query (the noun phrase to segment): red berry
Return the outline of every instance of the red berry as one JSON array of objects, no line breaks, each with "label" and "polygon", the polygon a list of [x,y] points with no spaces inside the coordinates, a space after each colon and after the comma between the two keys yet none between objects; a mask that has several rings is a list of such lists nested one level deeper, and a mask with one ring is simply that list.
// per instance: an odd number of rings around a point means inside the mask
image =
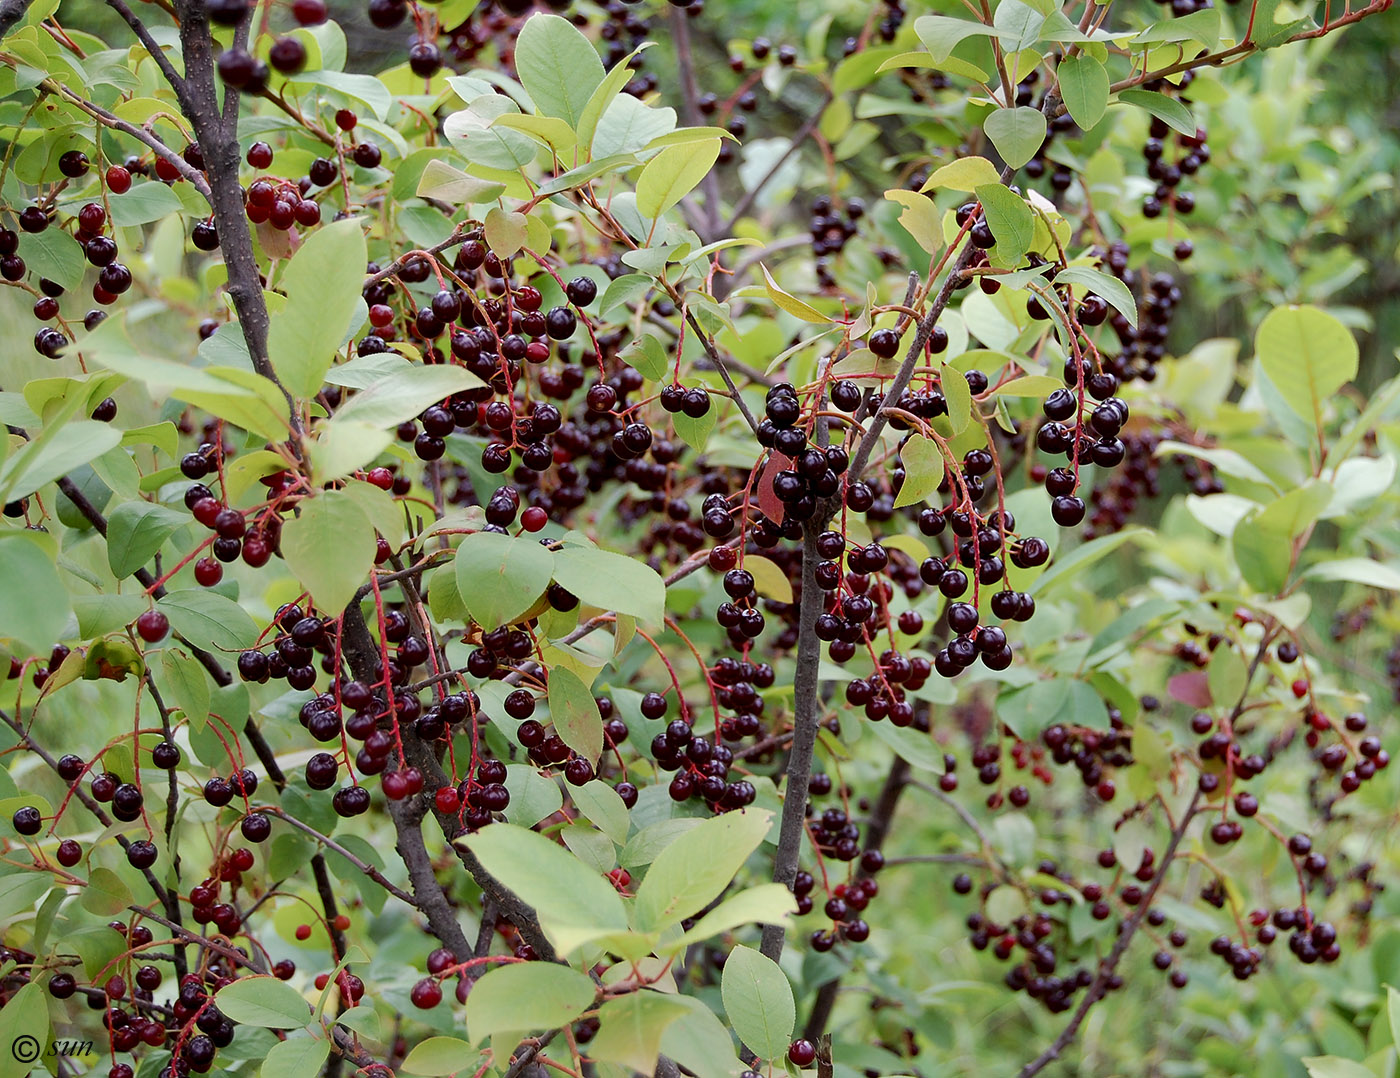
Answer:
[{"label": "red berry", "polygon": [[532,506],[523,511],[520,518],[522,526],[528,532],[539,532],[548,522],[548,515],[542,507]]},{"label": "red berry", "polygon": [[814,1062],[816,1057],[816,1047],[812,1042],[806,1039],[800,1039],[792,1042],[788,1051],[788,1059],[796,1066],[800,1068],[808,1066]]},{"label": "red berry", "polygon": [[438,812],[446,815],[455,814],[460,806],[460,799],[456,789],[449,786],[444,786],[438,790],[435,796],[435,807]]},{"label": "red berry", "polygon": [[172,161],[162,156],[156,156],[154,165],[157,178],[171,184],[180,178],[180,172]]},{"label": "red berry", "polygon": [[414,1005],[419,1008],[425,1010],[434,1008],[442,1001],[442,990],[436,979],[426,978],[416,983],[411,992],[411,998]]},{"label": "red berry", "polygon": [[327,5],[325,0],[293,0],[292,9],[293,16],[299,24],[305,26],[318,25],[325,22],[327,18]]},{"label": "red berry", "polygon": [[377,467],[366,473],[366,480],[373,485],[387,491],[392,488],[394,480],[393,473],[386,467]]},{"label": "red berry", "polygon": [[1306,696],[1309,690],[1309,683],[1306,679],[1300,678],[1293,681],[1291,685],[1291,691],[1295,697],[1300,699]]},{"label": "red berry", "polygon": [[213,529],[216,519],[223,508],[215,498],[203,498],[194,504],[191,510],[196,520],[207,528]]},{"label": "red berry", "polygon": [[146,643],[155,643],[161,640],[168,634],[170,626],[166,615],[157,610],[148,610],[138,617],[135,624],[138,633]]},{"label": "red berry", "polygon": [[216,559],[211,557],[205,557],[196,561],[194,568],[195,579],[201,586],[212,587],[221,581],[223,574],[222,564]]},{"label": "red berry", "polygon": [[297,926],[295,932],[295,936],[298,941],[304,941],[310,938],[311,934],[311,930],[310,925],[302,924]]},{"label": "red berry", "polygon": [[109,190],[115,194],[123,194],[131,188],[131,174],[125,167],[113,165],[106,171],[106,183]]}]

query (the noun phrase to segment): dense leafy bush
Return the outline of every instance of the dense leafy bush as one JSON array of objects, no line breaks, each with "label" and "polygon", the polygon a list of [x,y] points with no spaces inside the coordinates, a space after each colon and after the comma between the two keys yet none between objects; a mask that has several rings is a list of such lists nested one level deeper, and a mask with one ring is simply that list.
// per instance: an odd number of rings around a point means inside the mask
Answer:
[{"label": "dense leafy bush", "polygon": [[1390,7],[1170,4],[825,5],[789,39],[768,40],[750,6],[371,0],[365,12],[316,1],[36,2],[0,3],[5,303],[0,642],[8,653],[0,776],[0,1067],[7,1073],[487,1075],[947,1074],[1392,1075],[1400,964],[1386,841],[1396,794],[1387,745],[1400,678],[1396,497],[1400,379],[1359,362],[1371,312],[1342,298],[1367,269],[1365,237],[1334,241],[1386,182],[1384,135],[1311,112],[1330,35]]}]

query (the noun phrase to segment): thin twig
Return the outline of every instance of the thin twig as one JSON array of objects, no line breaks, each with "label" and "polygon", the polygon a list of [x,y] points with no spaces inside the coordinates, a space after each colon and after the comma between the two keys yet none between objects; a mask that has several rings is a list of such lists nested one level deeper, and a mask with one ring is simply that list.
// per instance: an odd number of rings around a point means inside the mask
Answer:
[{"label": "thin twig", "polygon": [[834,98],[828,90],[795,134],[788,149],[778,158],[758,182],[749,187],[740,198],[723,230],[723,235],[732,235],[736,224],[749,210],[759,195],[774,178],[789,159],[799,149],[820,123],[826,108]]}]

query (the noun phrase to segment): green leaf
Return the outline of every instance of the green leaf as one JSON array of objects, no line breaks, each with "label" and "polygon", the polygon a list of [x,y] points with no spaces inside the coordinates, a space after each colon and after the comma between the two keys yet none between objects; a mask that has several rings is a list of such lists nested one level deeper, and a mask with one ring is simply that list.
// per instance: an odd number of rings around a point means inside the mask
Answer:
[{"label": "green leaf", "polygon": [[370,1005],[362,1004],[343,1012],[336,1017],[336,1024],[343,1026],[371,1040],[379,1040],[382,1026],[378,1012]]},{"label": "green leaf", "polygon": [[1212,655],[1207,668],[1207,681],[1212,700],[1219,707],[1229,707],[1239,700],[1246,687],[1247,669],[1244,662],[1231,647],[1220,645]]},{"label": "green leaf", "polygon": [[681,835],[662,851],[651,866],[637,891],[634,912],[636,927],[642,931],[655,931],[677,923],[695,913],[721,894],[766,835],[772,816],[772,812],[749,809],[742,812],[732,812],[705,821],[699,826]]},{"label": "green leaf", "polygon": [[938,15],[930,15],[917,18],[913,24],[916,34],[936,62],[946,60],[959,42],[973,36],[990,36],[1000,38],[1005,36],[1002,31],[979,22]]},{"label": "green leaf", "polygon": [[552,963],[528,962],[497,967],[476,981],[467,1000],[465,1017],[472,1042],[478,1043],[499,1033],[521,1034],[552,1029],[567,1025],[592,1006],[596,995],[595,985],[587,976],[567,966]]},{"label": "green leaf", "polygon": [[1237,524],[1231,537],[1231,550],[1242,577],[1249,586],[1267,595],[1276,595],[1286,584],[1290,565],[1291,549],[1286,536],[1258,525],[1259,512],[1247,516]]},{"label": "green leaf", "polygon": [[71,420],[52,430],[46,430],[44,437],[31,441],[0,466],[0,496],[6,501],[12,501],[29,495],[120,444],[121,432],[110,424],[84,419]]},{"label": "green leaf", "polygon": [[1000,32],[1007,52],[1015,52],[1029,48],[1038,41],[1046,20],[1046,12],[1039,11],[1034,7],[1019,0],[1002,0],[996,6],[993,23]]},{"label": "green leaf", "polygon": [[514,51],[514,61],[521,83],[539,111],[545,115],[560,118],[577,130],[594,91],[604,79],[604,67],[594,46],[571,22],[557,15],[538,13],[527,20],[520,32]]},{"label": "green leaf", "polygon": [[52,281],[69,290],[77,289],[82,284],[86,263],[83,248],[75,239],[61,228],[51,227],[38,234],[21,232],[18,253],[34,276]]},{"label": "green leaf", "polygon": [[489,630],[511,622],[527,611],[546,590],[555,568],[555,556],[530,536],[511,537],[485,531],[468,535],[457,550],[455,574],[459,592],[474,620]]},{"label": "green leaf", "polygon": [[572,749],[593,764],[597,763],[603,749],[603,730],[600,712],[591,690],[576,674],[564,667],[557,666],[550,670],[548,680],[548,700],[551,720],[559,737]]},{"label": "green leaf", "polygon": [[753,948],[739,945],[728,955],[722,975],[721,996],[729,1022],[744,1044],[763,1060],[782,1060],[791,1042],[796,1019],[796,1010],[791,985],[777,964]]},{"label": "green leaf", "polygon": [[534,767],[525,765],[507,765],[507,776],[505,784],[511,795],[511,801],[505,813],[511,824],[529,827],[555,812],[563,805],[563,797],[557,782],[540,774]]},{"label": "green leaf", "polygon": [[552,149],[559,155],[563,155],[577,144],[577,137],[572,127],[562,120],[554,117],[507,113],[496,119],[492,126],[504,126],[524,133]]},{"label": "green leaf", "polygon": [[[628,93],[616,98],[604,112],[594,136],[593,151],[595,158],[637,155],[647,152],[653,141],[674,131],[676,123],[676,112],[670,108],[653,108]],[[645,230],[633,233],[639,238],[645,234]]]},{"label": "green leaf", "polygon": [[1219,9],[1212,7],[1183,16],[1157,22],[1133,37],[1132,45],[1163,42],[1196,41],[1208,50],[1214,50],[1219,41],[1221,19]]},{"label": "green leaf", "polygon": [[[480,1053],[468,1042],[455,1037],[445,1036],[434,1036],[417,1043],[400,1066],[400,1071],[406,1074],[428,1076],[441,1076],[472,1069]],[[470,996],[468,1007],[470,1011]]]},{"label": "green leaf", "polygon": [[1400,592],[1400,570],[1394,566],[1361,557],[1326,560],[1311,567],[1302,574],[1305,578],[1322,581],[1347,581]]},{"label": "green leaf", "polygon": [[537,197],[547,196],[580,187],[592,180],[604,175],[613,174],[623,171],[639,163],[634,154],[614,154],[593,161],[587,164],[566,171],[540,185],[535,192]]},{"label": "green leaf", "polygon": [[1135,542],[1151,535],[1151,531],[1143,527],[1130,527],[1116,533],[1098,538],[1078,547],[1062,559],[1058,559],[1031,585],[1030,592],[1036,596],[1048,594],[1057,585],[1067,581],[1124,544],[1131,541]]},{"label": "green leaf", "polygon": [[[39,1052],[49,1047],[50,1024],[46,991],[40,984],[31,982],[20,987],[0,1011],[0,1043],[5,1047],[0,1056],[0,1075],[4,1078],[21,1078],[32,1073],[30,1062],[39,1063]],[[27,1058],[26,1045],[32,1045],[36,1050],[31,1058]],[[48,1073],[41,1063],[38,1073]],[[107,928],[108,936],[115,935]]]},{"label": "green leaf", "polygon": [[304,1078],[318,1073],[329,1055],[329,1041],[323,1037],[296,1036],[275,1044],[264,1060],[260,1072],[261,1078]]},{"label": "green leaf", "polygon": [[636,49],[621,61],[612,67],[591,92],[578,121],[577,128],[578,141],[587,150],[591,152],[595,133],[601,118],[634,74],[630,64],[631,59],[652,43],[647,42]]},{"label": "green leaf", "polygon": [[504,95],[489,93],[472,101],[466,109],[449,115],[444,122],[444,133],[451,145],[462,153],[468,162],[503,172],[512,172],[532,162],[539,151],[537,144],[525,135],[507,128],[496,128],[491,125],[497,117],[509,112],[519,112],[519,106]]},{"label": "green leaf", "polygon": [[215,1003],[225,1016],[238,1023],[274,1029],[294,1029],[306,1026],[311,1019],[312,1013],[310,1005],[295,988],[273,977],[257,975],[241,977],[219,990],[214,997]]},{"label": "green leaf", "polygon": [[731,1078],[747,1067],[737,1061],[734,1042],[729,1031],[705,1002],[689,996],[678,996],[678,1001],[686,1004],[690,1012],[668,1025],[660,1045],[664,1053],[699,1078]]},{"label": "green leaf", "polygon": [[656,1069],[662,1038],[669,1025],[689,1012],[689,1007],[674,996],[646,989],[607,1001],[599,1010],[600,1027],[587,1048],[588,1056],[594,1060],[618,1064],[636,1073],[651,1075]]},{"label": "green leaf", "polygon": [[1065,385],[1059,377],[1044,375],[1026,375],[1006,381],[995,390],[998,397],[1043,397]]},{"label": "green leaf", "polygon": [[127,577],[143,566],[171,534],[194,519],[187,513],[179,512],[161,505],[140,501],[120,503],[108,516],[107,552],[109,565],[118,580]]},{"label": "green leaf", "polygon": [[73,608],[78,620],[79,635],[85,640],[106,634],[129,624],[147,608],[148,604],[143,594],[105,594],[73,597]]},{"label": "green leaf", "polygon": [[1142,108],[1182,134],[1194,137],[1197,129],[1195,121],[1190,111],[1180,101],[1157,92],[1137,89],[1120,91],[1118,99],[1122,102]]},{"label": "green leaf", "polygon": [[985,132],[1006,164],[1013,169],[1018,169],[1030,161],[1043,144],[1046,132],[1046,118],[1040,110],[1029,106],[998,109],[989,115],[983,125]]},{"label": "green leaf", "polygon": [[774,561],[761,555],[749,554],[742,562],[743,567],[749,571],[754,579],[756,593],[764,598],[776,600],[783,603],[792,603],[794,599],[792,585],[785,572]]},{"label": "green leaf", "polygon": [[166,614],[173,630],[194,646],[205,650],[231,652],[251,647],[257,641],[258,629],[251,617],[238,603],[216,592],[204,589],[187,589],[170,592],[157,602],[157,607]]},{"label": "green leaf", "polygon": [[925,733],[909,727],[897,727],[889,723],[872,723],[869,729],[899,756],[915,767],[939,773],[944,769],[944,756],[940,747]]},{"label": "green leaf", "polygon": [[120,228],[149,224],[181,211],[184,205],[179,196],[170,186],[158,181],[147,181],[135,185],[126,193],[109,195],[108,202],[112,223]]},{"label": "green leaf", "polygon": [[1055,284],[1080,285],[1100,296],[1126,318],[1132,326],[1136,327],[1138,320],[1137,308],[1132,293],[1123,282],[1109,274],[1088,267],[1078,266],[1062,270],[1055,278]]},{"label": "green leaf", "polygon": [[[51,538],[37,533],[13,530],[0,534],[0,579],[6,583],[0,589],[0,640],[9,645],[17,641],[23,645],[23,652],[29,654],[46,654],[63,631],[69,615],[69,596],[55,564]],[[20,648],[10,647],[11,652],[20,652]]]},{"label": "green leaf", "polygon": [[419,179],[415,194],[421,198],[431,198],[459,205],[492,202],[506,191],[506,185],[474,177],[442,160],[432,159],[427,162]]},{"label": "green leaf", "polygon": [[163,674],[161,688],[173,706],[179,708],[196,730],[202,729],[210,710],[211,692],[204,669],[197,661],[175,646],[163,649],[160,658]]},{"label": "green leaf", "polygon": [[625,843],[630,829],[630,818],[627,808],[612,786],[595,778],[581,787],[571,787],[571,797],[580,813],[618,844]]},{"label": "green leaf", "polygon": [[667,147],[648,162],[637,181],[636,204],[638,212],[648,218],[656,218],[675,205],[701,182],[715,162],[720,151],[721,139],[714,138],[687,144]]},{"label": "green leaf", "polygon": [[643,562],[623,555],[582,546],[566,545],[555,556],[554,579],[561,586],[584,602],[603,609],[632,615],[650,624],[663,622],[666,593],[665,584],[659,575]]},{"label": "green leaf", "polygon": [[288,78],[288,85],[307,85],[322,86],[368,107],[378,121],[385,121],[394,103],[394,97],[381,79],[369,74],[355,74],[325,69],[300,72]]},{"label": "green leaf", "polygon": [[453,365],[418,365],[404,364],[387,376],[378,379],[359,391],[348,401],[340,406],[331,422],[355,423],[388,429],[416,416],[429,406],[463,390],[482,387],[483,382],[464,368]]},{"label": "green leaf", "polygon": [[728,898],[700,919],[673,947],[679,949],[750,923],[779,924],[796,912],[795,898],[785,885],[770,883],[746,889]]},{"label": "green leaf", "polygon": [[968,426],[971,421],[972,409],[971,389],[963,373],[955,368],[945,367],[940,375],[939,383],[946,400],[947,410],[947,419],[954,437],[962,433]]},{"label": "green leaf", "polygon": [[1310,1078],[1375,1078],[1374,1072],[1361,1063],[1335,1056],[1322,1056],[1320,1057],[1304,1057],[1300,1060],[1305,1067]]},{"label": "green leaf", "polygon": [[1350,331],[1333,316],[1313,306],[1277,307],[1265,317],[1256,331],[1255,346],[1258,361],[1290,409],[1306,421],[1320,427],[1327,402],[1342,386],[1356,377],[1358,369],[1358,347]]},{"label": "green leaf", "polygon": [[921,193],[946,188],[961,191],[972,192],[985,185],[1000,183],[999,173],[994,165],[987,159],[979,156],[972,156],[958,159],[936,170],[922,186]]},{"label": "green leaf", "polygon": [[610,882],[553,841],[523,827],[499,823],[456,841],[468,847],[491,875],[534,908],[547,934],[564,953],[597,936],[627,929],[628,923],[622,900]]},{"label": "green leaf", "polygon": [[780,309],[806,322],[826,325],[832,320],[806,303],[782,289],[773,279],[766,266],[760,263],[760,268],[764,274],[766,291],[769,298]]},{"label": "green leaf", "polygon": [[996,239],[996,253],[1001,264],[1012,267],[1019,264],[1034,242],[1035,230],[1035,217],[1030,207],[1023,198],[999,183],[979,185],[975,193],[983,207],[987,223]]},{"label": "green leaf", "polygon": [[296,516],[285,523],[282,530],[280,548],[287,565],[323,611],[336,613],[345,607],[373,566],[376,552],[375,527],[356,499],[331,489],[300,502]]},{"label": "green leaf", "polygon": [[349,218],[315,228],[286,266],[279,283],[287,298],[283,309],[271,316],[268,338],[269,357],[281,383],[296,397],[308,399],[318,393],[337,353],[363,314],[361,291],[367,259],[366,240],[358,219]]},{"label": "green leaf", "polygon": [[527,243],[527,223],[525,215],[517,211],[508,211],[499,206],[493,206],[487,213],[484,223],[484,232],[487,243],[491,250],[502,258],[512,257]]},{"label": "green leaf", "polygon": [[884,198],[903,207],[897,221],[926,253],[935,253],[944,247],[939,215],[936,205],[926,196],[904,189],[891,189],[884,192]]},{"label": "green leaf", "polygon": [[394,440],[392,432],[367,424],[351,420],[330,422],[319,427],[316,432],[317,436],[309,447],[316,478],[323,483],[350,475],[376,459]]},{"label": "green leaf", "polygon": [[125,376],[146,383],[157,399],[170,396],[205,410],[270,441],[284,441],[289,431],[289,413],[284,395],[273,382],[249,370],[219,366],[198,368],[187,364],[144,354],[129,338],[124,317],[111,317],[79,341],[78,348],[86,358]]},{"label": "green leaf", "polygon": [[621,358],[651,381],[660,381],[672,367],[664,346],[658,338],[648,333],[641,333],[621,352]]},{"label": "green leaf", "polygon": [[123,911],[134,900],[131,891],[120,877],[110,870],[102,867],[96,867],[91,870],[87,885],[83,890],[80,897],[80,903],[86,911],[102,917],[110,917]]},{"label": "green leaf", "polygon": [[914,432],[900,450],[900,458],[904,468],[905,476],[894,503],[896,509],[922,502],[936,492],[944,477],[945,466],[941,450],[933,440]]},{"label": "green leaf", "polygon": [[1080,128],[1087,132],[1096,126],[1106,111],[1110,92],[1110,81],[1104,65],[1093,57],[1082,53],[1063,61],[1058,65],[1057,74],[1061,95],[1068,112]]},{"label": "green leaf", "polygon": [[693,418],[679,411],[672,416],[672,422],[679,437],[689,445],[698,451],[703,451],[711,434],[718,424],[718,409],[713,403],[703,416]]}]

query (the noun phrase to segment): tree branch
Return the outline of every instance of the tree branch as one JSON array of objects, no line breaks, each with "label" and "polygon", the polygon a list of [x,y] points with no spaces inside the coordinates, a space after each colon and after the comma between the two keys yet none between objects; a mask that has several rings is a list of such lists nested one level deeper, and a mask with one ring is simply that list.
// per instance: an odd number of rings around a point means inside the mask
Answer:
[{"label": "tree branch", "polygon": [[[699,95],[688,16],[681,8],[672,6],[669,12],[669,22],[675,49],[683,118],[686,126],[703,126],[703,121],[697,105]],[[704,194],[704,227],[698,230],[706,243],[719,239],[721,227],[721,201],[718,174],[711,168],[702,181],[701,188]]]},{"label": "tree branch", "polygon": [[[908,782],[910,766],[903,757],[895,756],[875,805],[868,818],[865,830],[865,849],[881,850],[888,836],[898,802]],[[803,1037],[816,1042],[826,1028],[840,987],[840,977],[836,976],[821,985],[818,991],[804,1029]],[[858,864],[855,876],[859,879],[870,875]]]},{"label": "tree branch", "polygon": [[[434,805],[432,812],[448,844],[481,890],[518,929],[523,939],[546,961],[554,961],[556,956],[553,946],[545,935],[533,908],[492,876],[469,849],[454,841],[466,832],[457,816],[437,812]],[[342,622],[343,651],[356,677],[371,685],[380,679],[377,673],[378,650],[370,634],[358,604],[353,603],[343,611]],[[409,766],[418,768],[424,778],[424,789],[419,796],[425,805],[432,803],[437,791],[450,783],[432,749],[410,733],[402,739],[404,759]],[[467,945],[465,957],[470,957],[473,949]],[[393,819],[397,828],[401,822],[397,816]],[[419,894],[420,909],[425,899]],[[441,890],[434,877],[433,886]]]},{"label": "tree branch", "polygon": [[437,879],[423,839],[421,824],[425,809],[425,803],[415,800],[389,801],[388,809],[396,830],[396,848],[407,869],[416,900],[414,904],[422,910],[434,935],[452,952],[460,963],[475,956],[475,947],[466,937],[456,914]]},{"label": "tree branch", "polygon": [[0,38],[6,34],[23,19],[34,0],[0,0]]},{"label": "tree branch", "polygon": [[1100,966],[1097,976],[1084,995],[1069,1022],[1053,1043],[1018,1072],[1018,1078],[1032,1078],[1057,1058],[1074,1039],[1089,1010],[1107,993],[1110,980],[1150,908],[1194,816],[1202,794],[1197,789],[1172,833],[1157,870],[1142,899],[1124,923],[1112,948]]},{"label": "tree branch", "polygon": [[[791,887],[797,871],[800,851],[805,833],[805,814],[813,754],[820,717],[820,702],[818,696],[818,675],[822,645],[816,634],[816,620],[822,608],[824,594],[816,578],[816,566],[821,559],[817,549],[817,537],[825,527],[826,513],[805,523],[803,534],[802,574],[798,616],[797,665],[795,683],[793,736],[787,764],[787,781],[784,793],[778,845],[774,858],[773,881]],[[760,951],[776,962],[783,951],[786,928],[780,924],[763,926]]]},{"label": "tree branch", "polygon": [[159,67],[167,81],[180,99],[184,101],[185,85],[183,77],[177,72],[163,50],[148,31],[145,25],[134,13],[123,0],[107,0],[107,5],[119,14],[135,34]]},{"label": "tree branch", "polygon": [[773,164],[759,181],[748,188],[740,198],[723,230],[723,235],[732,235],[737,222],[747,213],[759,195],[774,178],[780,170],[819,125],[827,107],[833,99],[831,92],[827,90],[818,104],[793,136],[790,146]]},{"label": "tree branch", "polygon": [[228,122],[219,105],[210,24],[204,0],[184,0],[179,5],[179,30],[185,66],[184,80],[174,88],[197,137],[209,179],[211,208],[229,278],[226,287],[237,313],[254,371],[277,384],[287,398],[294,430],[300,426],[294,400],[280,382],[268,356],[269,318],[239,181],[240,156],[235,123]]}]

